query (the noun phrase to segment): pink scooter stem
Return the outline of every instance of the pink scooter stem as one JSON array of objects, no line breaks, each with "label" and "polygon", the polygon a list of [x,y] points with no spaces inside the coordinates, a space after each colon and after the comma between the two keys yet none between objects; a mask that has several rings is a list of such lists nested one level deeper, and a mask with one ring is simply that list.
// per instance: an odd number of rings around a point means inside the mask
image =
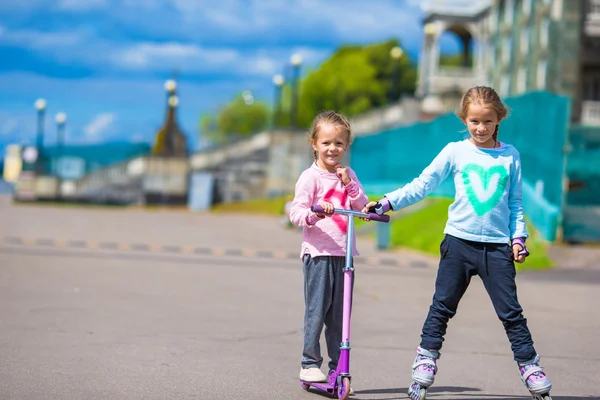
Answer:
[{"label": "pink scooter stem", "polygon": [[349,374],[350,358],[350,326],[351,314],[352,292],[353,274],[354,270],[353,265],[353,259],[352,250],[354,246],[354,215],[348,215],[348,223],[346,243],[346,252],[344,274],[344,287],[343,310],[342,333],[342,337],[340,359],[338,362],[338,371],[342,374]]},{"label": "pink scooter stem", "polygon": [[[364,213],[353,210],[339,209],[335,208],[333,213],[345,215],[348,217],[348,222],[346,242],[346,249],[344,275],[343,312],[342,331],[342,340],[340,350],[340,355],[337,367],[335,371],[330,371],[327,383],[311,383],[301,381],[303,387],[307,389],[311,386],[328,393],[346,399],[349,392],[350,378],[350,329],[352,298],[352,293],[354,272],[352,251],[354,247],[354,217],[358,217],[381,222],[389,222],[390,218],[389,215],[381,215],[374,213]],[[314,213],[326,214],[321,206],[314,206],[310,208]]]}]

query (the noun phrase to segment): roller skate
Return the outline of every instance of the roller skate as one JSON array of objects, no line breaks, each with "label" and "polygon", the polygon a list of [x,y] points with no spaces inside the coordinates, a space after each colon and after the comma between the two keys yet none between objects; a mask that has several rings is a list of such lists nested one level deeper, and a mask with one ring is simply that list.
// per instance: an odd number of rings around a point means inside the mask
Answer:
[{"label": "roller skate", "polygon": [[552,400],[549,392],[552,388],[552,384],[543,371],[543,368],[539,366],[539,356],[536,356],[532,362],[523,365],[519,364],[519,369],[522,381],[531,394],[533,400]]},{"label": "roller skate", "polygon": [[418,354],[412,366],[412,382],[408,389],[408,396],[413,400],[424,400],[426,397],[427,388],[433,384],[437,370],[436,359],[440,357],[438,352],[430,352],[420,348],[417,349]]}]

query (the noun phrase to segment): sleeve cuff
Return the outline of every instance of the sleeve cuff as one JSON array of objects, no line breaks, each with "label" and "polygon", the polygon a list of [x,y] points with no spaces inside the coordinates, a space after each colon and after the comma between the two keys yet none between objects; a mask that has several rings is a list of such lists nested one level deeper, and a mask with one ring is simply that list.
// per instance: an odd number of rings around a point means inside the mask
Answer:
[{"label": "sleeve cuff", "polygon": [[524,249],[525,247],[525,238],[520,237],[518,238],[514,238],[511,243],[512,245],[516,244],[520,244]]},{"label": "sleeve cuff", "polygon": [[355,197],[358,195],[359,191],[358,186],[354,180],[350,180],[350,182],[349,183],[345,185],[345,190],[346,188],[347,194],[351,197]]},{"label": "sleeve cuff", "polygon": [[382,208],[384,213],[389,211],[392,210],[391,204],[387,198],[388,197],[385,197],[378,201],[382,206]]},{"label": "sleeve cuff", "polygon": [[320,219],[325,218],[319,216],[313,212],[311,210],[306,217],[306,221],[308,225],[315,225]]}]

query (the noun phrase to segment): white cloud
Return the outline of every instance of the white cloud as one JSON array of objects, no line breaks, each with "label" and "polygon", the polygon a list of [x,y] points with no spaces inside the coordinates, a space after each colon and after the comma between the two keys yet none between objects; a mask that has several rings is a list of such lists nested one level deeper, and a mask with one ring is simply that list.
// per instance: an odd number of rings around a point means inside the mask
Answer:
[{"label": "white cloud", "polygon": [[55,50],[59,48],[70,47],[82,43],[87,35],[83,32],[68,31],[46,32],[26,29],[18,30],[9,30],[0,25],[0,43],[4,43],[12,45],[16,45],[36,49],[44,49]]},{"label": "white cloud", "polygon": [[[24,143],[31,144],[35,142],[35,137],[37,129],[36,124],[36,118],[31,116],[30,112],[16,109],[12,109],[10,110],[0,110],[0,148],[3,144],[12,143]],[[3,156],[0,152],[0,158]]]},{"label": "white cloud", "polygon": [[108,6],[108,0],[60,0],[58,4],[58,9],[63,10],[75,12],[83,12],[95,9],[104,8]]},{"label": "white cloud", "polygon": [[273,75],[279,71],[281,67],[279,63],[274,59],[267,56],[258,56],[250,60],[246,61],[247,65],[249,66],[248,71],[257,75],[263,75],[268,76]]},{"label": "white cloud", "polygon": [[86,138],[90,141],[94,141],[102,139],[102,135],[110,131],[112,126],[116,120],[116,114],[112,113],[102,113],[97,115],[83,128]]},{"label": "white cloud", "polygon": [[[85,66],[94,69],[110,67],[114,70],[164,72],[176,69],[184,73],[226,73],[242,75],[266,76],[281,72],[291,55],[300,48],[306,65],[314,66],[333,50],[334,43],[365,43],[397,36],[405,37],[404,45],[414,50],[420,48],[420,10],[413,0],[401,2],[394,0],[382,0],[372,3],[356,0],[325,2],[318,0],[295,0],[293,6],[277,0],[265,0],[250,2],[239,0],[221,0],[217,2],[208,0],[122,0],[116,19],[126,25],[135,23],[131,18],[120,19],[120,15],[138,15],[144,24],[159,23],[165,11],[176,9],[180,15],[171,31],[177,33],[180,39],[167,42],[133,42],[110,40],[95,36],[91,27],[51,32],[28,29],[0,31],[0,42],[15,44],[37,51],[63,65]],[[80,10],[105,6],[111,0],[60,0],[58,6]],[[286,42],[302,43],[306,32],[309,37],[305,43],[318,43],[318,32],[323,32],[326,48],[312,50],[307,46],[284,47]],[[251,43],[242,48],[238,43]]]},{"label": "white cloud", "polygon": [[[421,22],[419,18],[421,12],[418,7],[399,4],[395,1],[365,2],[353,2],[344,6],[332,3],[324,4],[317,0],[301,0],[302,14],[308,16],[316,8],[320,9],[321,23],[331,23],[342,40],[355,40],[366,41],[386,39],[390,37],[412,36],[413,32],[418,32]],[[335,18],[328,19],[329,15],[335,15]]]},{"label": "white cloud", "polygon": [[141,43],[116,52],[112,56],[112,60],[114,64],[122,67],[134,69],[169,69],[175,66],[195,65],[197,67],[202,64],[208,66],[212,65],[220,66],[227,63],[233,63],[238,59],[239,55],[234,49],[205,49],[193,44],[188,44],[172,42],[170,43]]},{"label": "white cloud", "polygon": [[192,44],[170,42],[172,43],[146,43],[138,44],[112,54],[111,58],[114,65],[125,69],[154,70],[170,71],[174,68],[184,72],[227,72],[265,76],[271,76],[280,70],[283,64],[281,59],[282,55],[280,49],[272,49],[268,51],[263,49],[253,50],[245,53],[241,53],[233,48],[207,48]]},{"label": "white cloud", "polygon": [[17,129],[19,125],[19,120],[18,122],[17,118],[12,117],[8,117],[3,121],[1,126],[0,129],[0,135],[4,136],[8,136],[11,135],[16,132]]},{"label": "white cloud", "polygon": [[25,1],[0,1],[0,10],[5,11],[17,11],[37,9],[46,4],[49,0],[29,0]]}]

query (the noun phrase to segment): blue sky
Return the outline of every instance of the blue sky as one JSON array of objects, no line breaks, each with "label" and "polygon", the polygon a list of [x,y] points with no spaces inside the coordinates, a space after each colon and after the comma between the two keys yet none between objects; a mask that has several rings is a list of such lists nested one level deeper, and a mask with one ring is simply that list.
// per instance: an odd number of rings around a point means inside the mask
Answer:
[{"label": "blue sky", "polygon": [[216,110],[241,91],[250,90],[256,98],[270,102],[273,96],[273,74],[282,73],[292,54],[301,53],[306,67],[315,67],[342,44],[364,44],[398,37],[409,54],[415,61],[421,44],[421,1],[414,0],[127,0],[21,0],[0,2],[0,146],[13,142],[33,142],[36,128],[36,114],[33,104],[39,96],[48,101],[45,144],[52,145],[55,140],[54,114],[62,111],[68,114],[66,141],[73,144],[121,140],[134,141],[151,141],[164,116],[165,93],[162,85],[174,69],[178,71],[180,105],[179,123],[193,145],[197,144],[199,119],[202,114]]}]

